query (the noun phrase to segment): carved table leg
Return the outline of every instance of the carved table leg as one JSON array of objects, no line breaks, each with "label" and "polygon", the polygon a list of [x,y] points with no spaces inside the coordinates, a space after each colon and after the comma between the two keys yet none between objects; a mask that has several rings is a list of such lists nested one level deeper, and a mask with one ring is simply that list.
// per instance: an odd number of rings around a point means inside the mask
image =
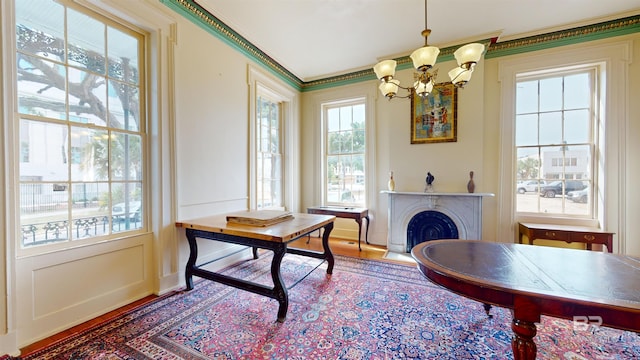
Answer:
[{"label": "carved table leg", "polygon": [[323,238],[322,242],[324,254],[324,257],[327,261],[328,265],[327,270],[327,274],[332,274],[333,269],[334,265],[334,258],[329,245],[329,237],[332,230],[334,226],[334,222],[331,222],[324,226]]},{"label": "carved table leg", "polygon": [[187,290],[191,290],[194,288],[193,279],[193,269],[194,269],[198,254],[197,244],[195,235],[193,233],[192,229],[186,229],[186,235],[188,242],[190,251],[188,260],[186,266],[185,272],[185,276],[186,286]]},{"label": "carved table leg", "polygon": [[533,340],[537,332],[535,323],[516,319],[514,317],[512,324],[512,329],[514,333],[514,336],[512,340],[512,347],[514,355],[514,360],[535,360],[537,349],[535,342]]},{"label": "carved table leg", "polygon": [[277,321],[281,323],[285,321],[288,308],[288,293],[281,275],[280,269],[282,260],[286,252],[286,244],[285,246],[277,248],[273,250],[274,253],[271,266],[271,274],[274,285],[273,292],[279,304],[278,315]]}]

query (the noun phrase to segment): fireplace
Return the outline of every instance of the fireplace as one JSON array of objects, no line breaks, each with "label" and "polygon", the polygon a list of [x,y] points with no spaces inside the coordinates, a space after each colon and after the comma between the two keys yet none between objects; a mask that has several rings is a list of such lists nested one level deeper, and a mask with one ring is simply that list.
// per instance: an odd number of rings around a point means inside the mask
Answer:
[{"label": "fireplace", "polygon": [[483,193],[429,193],[382,191],[389,195],[387,250],[393,252],[401,253],[410,252],[411,248],[421,242],[437,239],[448,238],[473,239],[482,239],[482,199],[486,196],[493,196],[493,194]]},{"label": "fireplace", "polygon": [[412,217],[408,224],[407,231],[407,252],[410,252],[412,248],[420,243],[427,241],[439,239],[455,239],[459,238],[458,230],[456,225],[450,217],[438,211],[429,210],[427,211],[423,211]]}]

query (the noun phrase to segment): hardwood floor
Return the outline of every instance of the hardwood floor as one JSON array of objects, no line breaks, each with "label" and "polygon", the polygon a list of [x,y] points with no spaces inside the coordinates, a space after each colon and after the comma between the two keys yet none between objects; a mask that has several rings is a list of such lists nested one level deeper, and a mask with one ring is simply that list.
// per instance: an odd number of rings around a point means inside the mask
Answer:
[{"label": "hardwood floor", "polygon": [[[128,311],[134,309],[158,298],[158,296],[151,295],[144,298],[81,324],[25,347],[21,349],[21,354],[24,355],[34,352],[65,338],[100,324]],[[393,260],[384,258],[386,251],[386,247],[382,246],[365,244],[363,240],[361,246],[363,251],[358,251],[358,246],[357,241],[331,238],[330,243],[331,250],[335,254],[354,257],[390,261],[398,263],[410,264],[412,263],[400,260]],[[307,238],[303,238],[291,243],[290,246],[300,248],[315,250],[322,250],[321,241],[318,237],[311,236],[307,245]],[[169,296],[172,294],[168,294],[164,296]]]}]

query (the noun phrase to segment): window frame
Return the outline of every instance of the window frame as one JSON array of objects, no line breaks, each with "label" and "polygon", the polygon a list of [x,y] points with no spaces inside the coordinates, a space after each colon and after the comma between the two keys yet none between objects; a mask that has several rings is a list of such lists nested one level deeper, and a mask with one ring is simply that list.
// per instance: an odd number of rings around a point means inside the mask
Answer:
[{"label": "window frame", "polygon": [[[108,131],[114,130],[121,135],[133,135],[140,136],[140,168],[141,174],[139,180],[113,179],[110,174],[105,181],[79,181],[71,178],[61,181],[54,181],[58,187],[64,186],[67,190],[79,184],[108,183],[109,192],[108,208],[109,212],[108,231],[104,234],[87,237],[71,237],[71,232],[76,232],[74,224],[77,217],[71,210],[75,198],[71,193],[67,195],[69,207],[67,211],[68,235],[67,239],[43,244],[27,245],[23,244],[23,236],[16,236],[16,249],[20,255],[35,255],[50,251],[67,249],[121,239],[128,236],[145,233],[150,228],[147,202],[149,194],[148,190],[150,178],[147,145],[147,132],[148,122],[146,109],[147,99],[146,50],[148,39],[144,31],[106,16],[84,6],[71,2],[63,1],[58,4],[65,8],[65,19],[67,8],[90,17],[111,28],[135,38],[137,42],[137,48],[139,77],[136,82],[138,93],[139,110],[138,128],[134,130],[107,126],[87,124],[75,121],[71,110],[67,110],[69,117],[60,121],[30,114],[20,113],[18,108],[17,63],[14,56],[19,52],[13,37],[13,60],[6,64],[12,68],[10,79],[4,84],[9,84],[9,88],[13,90],[11,106],[15,108],[11,121],[13,125],[9,127],[9,131],[15,140],[12,146],[12,158],[16,160],[13,169],[14,178],[11,182],[20,187],[23,182],[20,178],[20,164],[23,159],[23,142],[20,138],[22,120],[33,121],[39,121],[45,124],[63,124],[69,129],[77,128],[96,129]],[[114,222],[111,209],[114,204],[111,188],[113,184],[131,183],[132,181],[140,184],[140,190],[142,201],[139,205],[142,209],[139,227],[131,228],[127,226],[116,231],[113,227]],[[12,206],[16,212],[15,225],[17,234],[21,235],[20,197],[19,192],[13,197]],[[70,143],[67,150],[63,155],[63,162],[69,169],[72,165],[73,148]],[[61,63],[66,70],[69,64],[65,61]],[[64,96],[68,96],[67,89]],[[50,183],[54,180],[46,180]]]},{"label": "window frame", "polygon": [[[504,242],[518,241],[517,230],[517,222],[559,223],[567,225],[584,226],[604,229],[616,233],[614,240],[614,252],[625,252],[626,211],[624,204],[627,189],[622,185],[627,177],[625,164],[628,158],[625,149],[627,141],[628,115],[628,75],[633,43],[629,38],[620,38],[620,41],[586,43],[578,46],[569,46],[524,53],[506,57],[498,61],[497,66],[498,80],[501,86],[498,129],[502,134],[499,145],[499,173],[496,186],[498,207],[496,215],[497,227],[496,238]],[[598,139],[596,161],[598,168],[598,191],[595,197],[598,202],[598,211],[595,219],[576,219],[563,217],[545,218],[517,215],[515,211],[515,192],[512,186],[516,183],[513,154],[515,130],[513,124],[515,113],[515,90],[516,74],[554,68],[580,66],[588,63],[599,64],[599,79],[603,80],[598,86],[602,105],[600,109],[598,126],[601,135]]]},{"label": "window frame", "polygon": [[[256,195],[255,199],[256,203],[256,209],[260,210],[267,209],[273,209],[284,210],[284,170],[283,163],[284,159],[283,152],[283,105],[282,96],[274,95],[272,92],[262,86],[258,86],[257,91],[256,103],[261,99],[266,99],[269,103],[274,104],[278,111],[277,118],[277,151],[262,151],[261,147],[256,145]],[[264,174],[264,167],[259,166],[262,158],[263,160],[266,153],[271,157],[276,156],[280,156],[280,173],[273,177],[269,177],[269,180],[279,179],[280,183],[279,189],[280,197],[277,201],[278,206],[273,206],[273,201],[267,206],[260,204],[264,204],[265,196],[264,189],[262,189],[262,196],[260,196],[261,192],[259,188],[262,183],[263,187],[266,177]],[[254,139],[258,145],[262,145],[261,134],[264,127],[261,123],[261,119],[258,118],[257,113],[259,110],[256,105],[256,118],[255,123],[256,135]],[[272,130],[273,126],[269,125],[269,129]],[[262,173],[257,170],[262,169]],[[264,160],[261,161],[264,165]]]},{"label": "window frame", "polygon": [[[590,83],[589,106],[589,140],[585,142],[567,144],[563,142],[555,144],[546,144],[539,141],[535,144],[522,145],[514,144],[514,174],[517,178],[518,166],[518,150],[523,149],[537,149],[540,162],[537,171],[537,177],[533,179],[517,179],[513,190],[517,192],[517,182],[533,180],[544,182],[548,185],[556,180],[566,182],[576,180],[586,182],[590,193],[586,214],[572,214],[565,211],[570,200],[560,193],[559,199],[561,203],[561,213],[548,213],[541,208],[541,203],[545,201],[539,193],[540,189],[536,192],[536,206],[539,211],[519,211],[517,198],[515,211],[517,216],[527,216],[545,218],[580,218],[594,221],[597,217],[597,208],[598,202],[593,200],[598,188],[597,180],[598,174],[598,169],[596,161],[597,147],[600,135],[598,129],[600,109],[599,86],[600,82],[598,78],[600,64],[592,64],[588,63],[570,68],[563,67],[547,69],[543,71],[529,71],[516,74],[516,89],[520,82],[541,81],[566,77],[578,74],[589,74]],[[591,177],[587,179],[579,178],[568,178],[564,176],[545,176],[542,172],[544,165],[542,154],[545,148],[563,147],[561,146],[589,146],[589,157],[588,172]],[[567,154],[561,156],[555,156],[551,158],[551,167],[562,167],[562,174],[566,173],[566,167],[577,166],[577,157]],[[534,115],[541,121],[540,117],[550,112],[536,106],[537,110],[521,114],[514,113],[514,130],[517,134],[516,118],[523,114]],[[562,131],[564,132],[565,119],[564,113],[573,109],[566,109],[563,104],[562,109],[556,109],[551,112],[562,114]],[[565,91],[563,83],[562,90],[563,96]]]},{"label": "window frame", "polygon": [[[370,186],[368,181],[370,172],[368,169],[368,142],[367,134],[369,131],[367,105],[367,101],[366,97],[354,97],[352,98],[323,102],[321,105],[322,132],[321,133],[322,144],[321,149],[322,159],[321,174],[322,178],[321,182],[322,186],[321,195],[323,205],[336,206],[343,206],[352,207],[354,206],[366,208],[368,203],[368,190]],[[363,202],[347,201],[329,201],[328,190],[328,170],[327,162],[329,145],[328,124],[329,118],[328,111],[332,109],[340,109],[344,107],[352,107],[358,105],[364,106],[364,121],[365,131],[364,138],[365,142],[363,151],[357,155],[362,153],[364,169],[363,173],[364,179]],[[349,152],[351,153],[339,153],[330,155],[337,155],[346,154],[353,155],[357,153]]]},{"label": "window frame", "polygon": [[258,184],[257,175],[257,132],[256,105],[259,94],[263,94],[280,103],[281,133],[281,139],[280,143],[282,154],[282,210],[296,211],[300,190],[299,174],[295,170],[299,160],[300,147],[298,135],[298,106],[299,98],[296,91],[257,67],[249,64],[248,69],[249,102],[249,196],[246,207],[251,210],[257,210],[257,188]]}]

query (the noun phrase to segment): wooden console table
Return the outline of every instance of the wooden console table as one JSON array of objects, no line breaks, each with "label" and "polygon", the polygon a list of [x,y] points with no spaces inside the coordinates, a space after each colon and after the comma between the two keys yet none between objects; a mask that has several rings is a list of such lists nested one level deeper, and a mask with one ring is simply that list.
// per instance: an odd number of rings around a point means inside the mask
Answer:
[{"label": "wooden console table", "polygon": [[594,228],[579,226],[556,225],[548,224],[519,223],[519,243],[523,244],[523,236],[526,235],[529,240],[529,244],[533,244],[534,239],[543,239],[548,240],[563,241],[567,243],[577,242],[586,244],[587,250],[592,250],[592,245],[597,244],[606,245],[608,253],[612,253],[613,241],[613,233]]},{"label": "wooden console table", "polygon": [[361,237],[362,219],[366,219],[367,223],[366,224],[367,226],[365,232],[365,241],[368,245],[368,234],[369,224],[370,220],[368,214],[368,208],[344,207],[316,206],[318,207],[311,207],[307,208],[307,213],[312,214],[331,215],[340,218],[348,218],[353,219],[357,222],[358,226],[358,246],[361,251]]}]

